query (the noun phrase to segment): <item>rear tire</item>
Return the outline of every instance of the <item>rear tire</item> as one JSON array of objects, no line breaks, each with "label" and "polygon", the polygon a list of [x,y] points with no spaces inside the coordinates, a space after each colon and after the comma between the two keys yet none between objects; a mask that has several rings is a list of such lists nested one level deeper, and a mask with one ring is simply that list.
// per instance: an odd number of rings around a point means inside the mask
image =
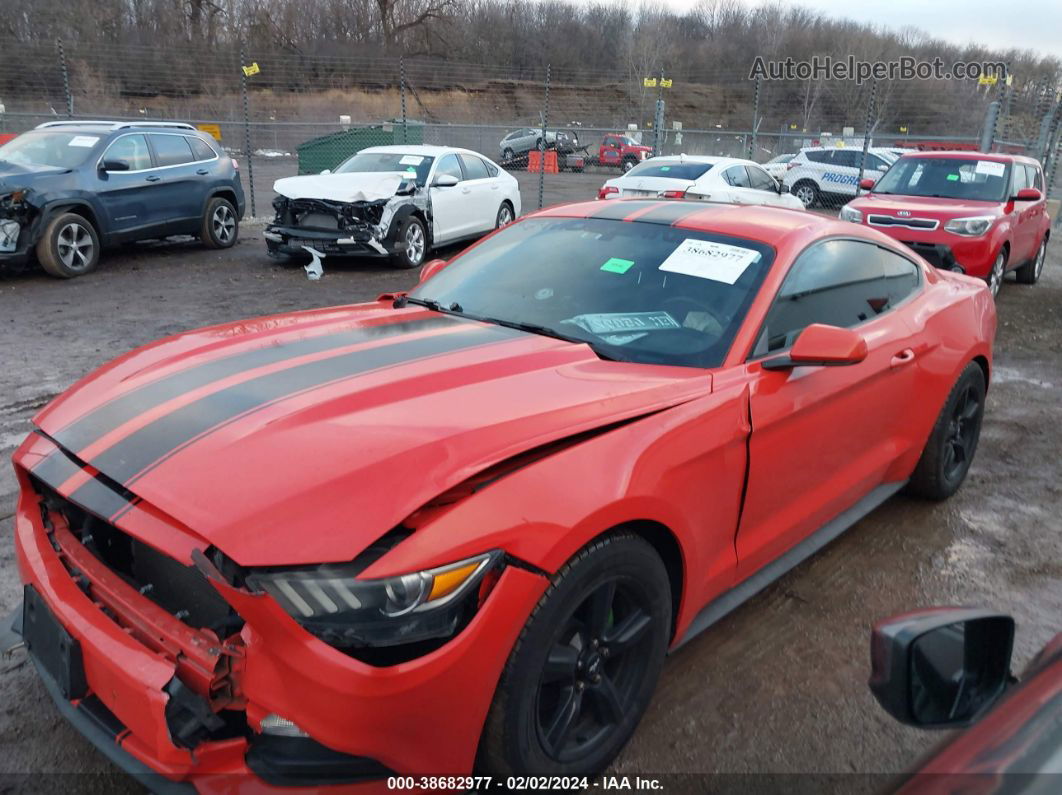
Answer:
[{"label": "rear tire", "polygon": [[403,246],[393,254],[391,260],[394,267],[405,270],[418,268],[424,263],[428,247],[426,228],[422,220],[416,215],[410,215],[400,223],[396,236],[396,244]]},{"label": "rear tire", "polygon": [[967,474],[977,448],[985,404],[986,386],[983,372],[977,362],[970,362],[963,370],[948,396],[935,424],[908,486],[909,493],[936,501],[950,498],[962,484]]},{"label": "rear tire", "polygon": [[81,215],[67,212],[58,215],[47,224],[41,237],[36,246],[37,258],[45,272],[53,277],[68,279],[87,274],[97,268],[100,252],[100,242],[96,231],[91,222]]},{"label": "rear tire", "polygon": [[629,740],[646,708],[660,674],[671,631],[671,593],[667,573],[659,556],[645,540],[632,534],[618,534],[595,541],[578,553],[553,577],[551,585],[535,607],[513,649],[500,679],[481,739],[476,767],[480,774],[499,776],[532,774],[590,776],[606,768]]},{"label": "rear tire", "polygon": [[502,157],[503,162],[508,162],[514,159],[514,153],[512,149],[507,147],[503,150]]},{"label": "rear tire", "polygon": [[232,247],[237,242],[239,231],[239,220],[235,209],[231,202],[221,197],[214,197],[208,203],[201,223],[200,237],[205,247],[213,249],[223,249]]},{"label": "rear tire", "polygon": [[628,158],[623,161],[622,165],[622,169],[624,173],[629,172],[638,162],[632,158]]},{"label": "rear tire", "polygon": [[504,201],[500,207],[496,219],[495,229],[498,229],[511,223],[515,220],[513,208],[508,201]]},{"label": "rear tire", "polygon": [[806,209],[810,208],[820,201],[820,192],[815,184],[807,180],[803,180],[795,184],[790,192],[799,199]]},{"label": "rear tire", "polygon": [[1015,270],[1016,279],[1020,284],[1032,285],[1036,283],[1039,279],[1043,269],[1046,256],[1047,239],[1045,238],[1041,243],[1037,253],[1034,259],[1019,268]]}]

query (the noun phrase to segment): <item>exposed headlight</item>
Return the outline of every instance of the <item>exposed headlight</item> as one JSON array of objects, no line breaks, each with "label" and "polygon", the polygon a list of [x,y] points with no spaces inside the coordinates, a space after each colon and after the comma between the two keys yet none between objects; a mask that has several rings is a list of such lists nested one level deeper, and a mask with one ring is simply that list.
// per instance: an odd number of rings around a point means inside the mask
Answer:
[{"label": "exposed headlight", "polygon": [[839,213],[839,219],[845,221],[861,224],[863,221],[863,213],[860,211],[845,204],[841,209]]},{"label": "exposed headlight", "polygon": [[250,588],[267,592],[297,621],[310,632],[331,645],[343,648],[390,646],[452,636],[474,605],[470,599],[484,575],[500,562],[503,553],[495,551],[429,570],[383,579],[358,579],[352,565],[328,564],[311,568],[256,572],[246,577]]},{"label": "exposed headlight", "polygon": [[17,243],[21,228],[20,224],[14,220],[0,220],[0,252],[7,253],[14,252],[17,248]]},{"label": "exposed headlight", "polygon": [[996,219],[995,216],[977,216],[975,217],[958,218],[947,221],[944,225],[944,230],[957,234],[967,236],[979,236],[985,234]]}]

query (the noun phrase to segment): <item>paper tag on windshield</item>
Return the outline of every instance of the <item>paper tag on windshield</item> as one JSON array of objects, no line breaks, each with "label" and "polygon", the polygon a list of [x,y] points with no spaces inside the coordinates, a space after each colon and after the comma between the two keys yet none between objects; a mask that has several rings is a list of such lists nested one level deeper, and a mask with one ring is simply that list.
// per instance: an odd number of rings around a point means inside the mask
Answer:
[{"label": "paper tag on windshield", "polygon": [[607,334],[645,332],[653,330],[681,328],[680,324],[666,311],[619,313],[601,313],[580,315],[564,321],[578,326],[597,335]]},{"label": "paper tag on windshield", "polygon": [[99,137],[91,136],[74,136],[67,145],[73,147],[91,148],[99,141]]},{"label": "paper tag on windshield", "polygon": [[979,160],[974,171],[979,174],[1002,177],[1004,174],[1005,164],[1000,162]]},{"label": "paper tag on windshield", "polygon": [[760,258],[760,253],[754,250],[732,245],[693,239],[685,239],[659,266],[660,270],[716,281],[733,285],[751,264]]},{"label": "paper tag on windshield", "polygon": [[421,164],[423,160],[423,156],[407,155],[402,157],[399,161],[401,165],[417,166]]}]

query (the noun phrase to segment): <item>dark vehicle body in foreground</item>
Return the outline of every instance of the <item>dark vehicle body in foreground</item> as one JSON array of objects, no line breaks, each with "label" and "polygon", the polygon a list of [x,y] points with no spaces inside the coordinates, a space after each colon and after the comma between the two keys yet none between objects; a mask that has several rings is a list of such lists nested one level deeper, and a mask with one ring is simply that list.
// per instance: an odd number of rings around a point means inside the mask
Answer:
[{"label": "dark vehicle body in foreground", "polygon": [[947,607],[922,610],[882,620],[874,627],[871,639],[872,674],[868,685],[884,709],[900,722],[921,728],[941,729],[964,728],[922,760],[898,789],[903,793],[950,793],[1057,792],[1062,778],[1062,634],[1056,635],[1027,666],[1020,681],[1010,673],[1015,624],[1012,617],[981,609]]},{"label": "dark vehicle body in foreground", "polygon": [[199,236],[208,247],[225,248],[235,244],[245,204],[236,161],[225,155],[214,141],[188,124],[165,122],[49,122],[0,146],[0,266],[21,267],[36,261],[51,275],[64,278],[86,274],[97,266],[102,248],[133,241],[185,234]]}]

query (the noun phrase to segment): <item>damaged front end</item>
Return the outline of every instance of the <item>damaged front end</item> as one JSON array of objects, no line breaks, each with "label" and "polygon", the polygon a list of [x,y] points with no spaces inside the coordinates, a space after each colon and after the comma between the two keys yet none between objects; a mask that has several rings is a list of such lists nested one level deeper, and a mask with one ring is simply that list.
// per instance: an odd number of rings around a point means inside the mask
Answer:
[{"label": "damaged front end", "polygon": [[413,213],[419,213],[426,219],[429,214],[427,191],[418,187],[413,180],[403,180],[390,198],[346,202],[328,198],[290,197],[281,193],[272,201],[276,216],[264,233],[270,255],[303,255],[308,248],[326,255],[368,256],[389,256],[396,252],[395,234],[399,221]]},{"label": "damaged front end", "polygon": [[0,266],[26,264],[29,250],[36,242],[40,214],[33,200],[33,192],[29,189],[10,189],[0,185]]}]

